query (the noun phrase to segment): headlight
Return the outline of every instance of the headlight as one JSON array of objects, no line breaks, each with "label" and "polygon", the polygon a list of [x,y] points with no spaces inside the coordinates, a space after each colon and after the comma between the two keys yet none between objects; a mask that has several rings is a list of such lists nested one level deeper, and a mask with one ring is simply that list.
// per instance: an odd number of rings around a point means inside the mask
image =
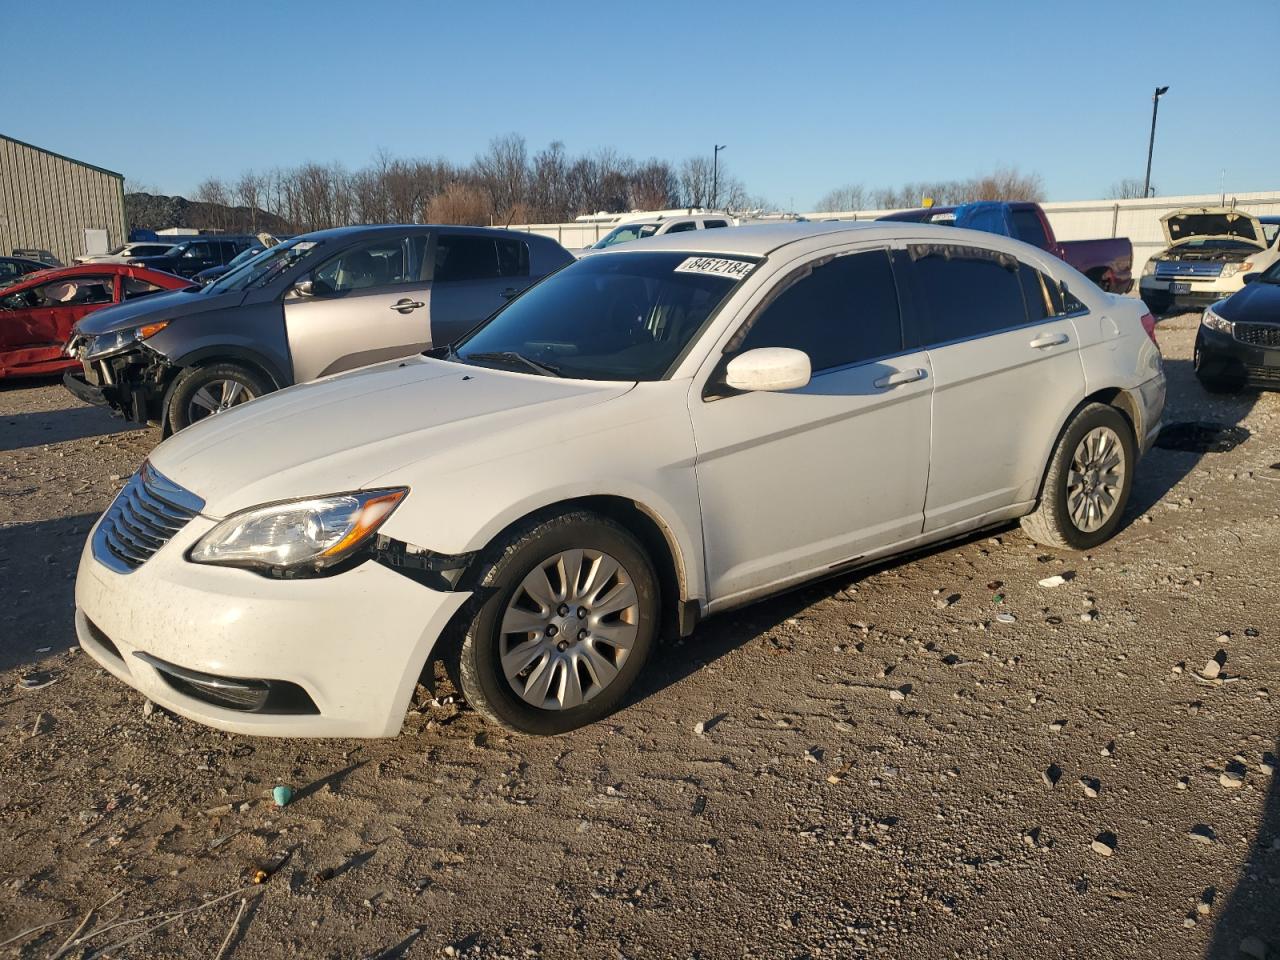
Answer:
[{"label": "headlight", "polygon": [[92,338],[89,342],[83,359],[94,360],[118,352],[135,343],[143,341],[158,333],[167,327],[171,321],[165,320],[109,333]]},{"label": "headlight", "polygon": [[1253,266],[1251,262],[1246,261],[1239,263],[1224,263],[1220,275],[1223,278],[1227,278],[1232,277],[1242,272],[1250,270]]},{"label": "headlight", "polygon": [[283,502],[251,508],[228,517],[203,536],[190,551],[189,558],[192,562],[245,567],[266,571],[297,574],[314,573],[332,567],[353,555],[385,521],[409,492],[404,488],[354,492],[325,497]]},{"label": "headlight", "polygon": [[1153,258],[1148,260],[1144,267],[1141,276],[1146,277],[1151,276],[1155,274],[1157,261]]},{"label": "headlight", "polygon": [[1203,325],[1213,330],[1230,335],[1233,334],[1233,323],[1223,318],[1214,311],[1212,307],[1206,307],[1202,317],[1202,321]]}]

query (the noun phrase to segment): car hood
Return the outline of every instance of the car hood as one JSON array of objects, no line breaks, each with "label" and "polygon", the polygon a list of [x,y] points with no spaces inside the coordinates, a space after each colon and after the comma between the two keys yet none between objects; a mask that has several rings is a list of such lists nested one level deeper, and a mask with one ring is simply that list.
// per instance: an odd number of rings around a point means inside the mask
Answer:
[{"label": "car hood", "polygon": [[626,394],[635,384],[556,379],[418,357],[371,366],[289,388],[193,424],[155,448],[150,459],[155,469],[205,500],[205,515],[217,518],[258,503],[359,489],[389,472],[441,471],[472,463],[475,443],[501,444],[502,434],[547,428],[550,419]]},{"label": "car hood", "polygon": [[1262,229],[1259,220],[1251,214],[1227,208],[1185,208],[1166,214],[1161,221],[1167,242],[1171,245],[1194,238],[1234,239],[1264,246]]},{"label": "car hood", "polygon": [[145,323],[191,315],[234,305],[244,297],[239,291],[210,296],[198,291],[179,290],[154,294],[101,309],[82,319],[75,327],[75,334],[94,336],[131,328]]},{"label": "car hood", "polygon": [[1230,322],[1269,323],[1280,325],[1280,283],[1273,283],[1256,281],[1246,285],[1226,300],[1214,305],[1214,311]]}]

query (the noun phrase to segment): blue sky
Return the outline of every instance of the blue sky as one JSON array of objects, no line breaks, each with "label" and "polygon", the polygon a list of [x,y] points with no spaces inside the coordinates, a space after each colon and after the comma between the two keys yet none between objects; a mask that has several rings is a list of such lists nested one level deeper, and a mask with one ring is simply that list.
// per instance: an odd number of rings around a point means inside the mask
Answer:
[{"label": "blue sky", "polygon": [[827,190],[853,181],[872,187],[935,178],[962,178],[1007,165],[1042,176],[1050,200],[1100,197],[1116,179],[1143,176],[1153,87],[1171,85],[1161,105],[1152,180],[1162,195],[1218,191],[1224,167],[1228,192],[1280,188],[1275,42],[1280,36],[1280,4],[1268,3],[1215,11],[1201,2],[1162,0],[1161,4],[1001,2],[641,2],[431,3],[379,2],[68,3],[6,4],[0,89],[37,94],[42,104],[0,112],[0,132],[123,173],[133,182],[184,194],[202,179],[312,160],[360,167],[381,147],[398,156],[440,156],[467,162],[496,135],[518,131],[534,149],[559,138],[573,154],[609,145],[625,155],[678,159],[726,143],[721,161],[753,191],[781,206],[807,209]]}]

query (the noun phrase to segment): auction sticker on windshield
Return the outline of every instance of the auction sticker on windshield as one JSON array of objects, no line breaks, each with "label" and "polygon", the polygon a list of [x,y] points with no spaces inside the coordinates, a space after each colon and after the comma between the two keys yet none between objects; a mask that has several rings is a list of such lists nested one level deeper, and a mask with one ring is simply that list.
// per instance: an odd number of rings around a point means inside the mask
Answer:
[{"label": "auction sticker on windshield", "polygon": [[690,257],[675,268],[673,272],[690,273],[707,275],[720,276],[735,280],[743,278],[754,268],[755,264],[748,261],[722,258],[706,257]]}]

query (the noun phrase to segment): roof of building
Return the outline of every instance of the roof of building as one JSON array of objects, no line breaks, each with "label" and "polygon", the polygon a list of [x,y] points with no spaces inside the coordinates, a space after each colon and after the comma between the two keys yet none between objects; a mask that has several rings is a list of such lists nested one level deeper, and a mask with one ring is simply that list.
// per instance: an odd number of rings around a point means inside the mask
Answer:
[{"label": "roof of building", "polygon": [[1,133],[0,138],[19,145],[80,166],[86,167],[107,175],[118,178],[123,181],[124,175],[120,173],[64,155],[48,149],[18,139]]}]

